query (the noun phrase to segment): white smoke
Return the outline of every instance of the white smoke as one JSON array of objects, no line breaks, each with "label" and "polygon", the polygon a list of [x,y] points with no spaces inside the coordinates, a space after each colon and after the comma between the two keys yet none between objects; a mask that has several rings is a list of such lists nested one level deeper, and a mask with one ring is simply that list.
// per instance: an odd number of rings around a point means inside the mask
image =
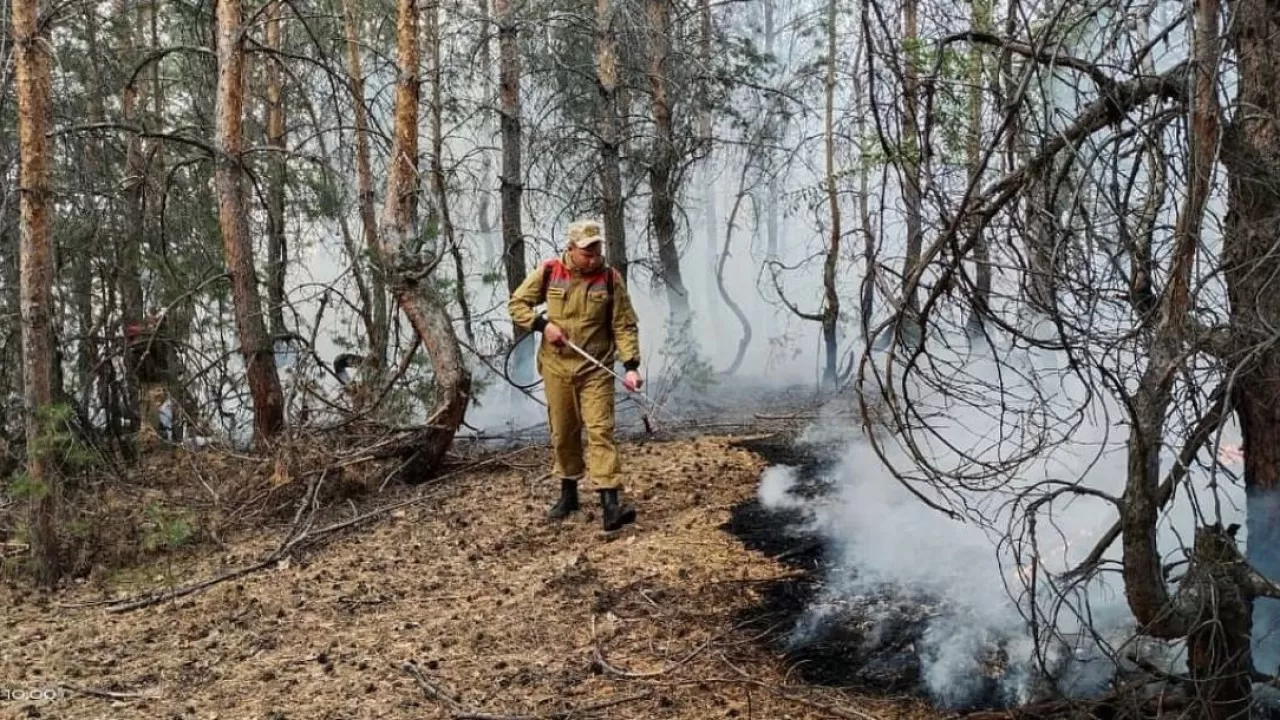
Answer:
[{"label": "white smoke", "polygon": [[[802,644],[850,603],[871,612],[890,609],[882,618],[860,618],[858,622],[891,622],[895,605],[865,601],[890,586],[894,594],[925,602],[928,625],[917,646],[925,687],[936,702],[953,708],[990,698],[993,681],[1003,702],[1026,702],[1036,690],[1037,664],[1028,622],[1032,608],[1026,585],[1033,569],[1038,570],[1040,625],[1052,622],[1062,636],[1081,640],[1047,645],[1046,661],[1064,691],[1086,696],[1099,690],[1114,674],[1107,643],[1119,643],[1133,635],[1133,622],[1118,577],[1096,581],[1067,606],[1089,613],[1088,628],[1070,610],[1051,614],[1054,597],[1045,580],[1081,562],[1116,519],[1114,507],[1099,498],[1065,495],[1039,511],[1034,560],[1030,543],[1009,543],[1008,536],[1023,537],[1026,502],[1017,503],[1018,494],[1044,481],[1075,483],[1119,498],[1125,482],[1127,428],[1114,403],[1100,395],[1087,396],[1082,382],[1065,371],[1065,359],[1053,353],[1024,353],[954,358],[952,383],[964,383],[970,398],[964,403],[921,390],[911,400],[937,433],[931,440],[916,432],[921,451],[953,479],[976,468],[961,455],[992,464],[1015,457],[1035,440],[1050,441],[998,487],[990,480],[987,491],[967,490],[956,495],[969,505],[966,521],[953,520],[925,504],[896,478],[857,427],[844,428],[850,441],[829,478],[833,491],[811,506],[813,527],[827,538],[832,565],[825,591],[798,626],[794,640]],[[1201,516],[1216,521],[1207,473],[1192,469],[1193,494],[1180,492],[1160,523],[1159,543],[1167,561],[1175,558],[1182,541],[1190,542],[1199,501]],[[1243,513],[1242,492],[1219,476],[1217,511],[1223,523],[1237,522]],[[903,472],[918,472],[910,454],[886,432],[882,449],[889,464]],[[762,504],[779,504],[779,475],[766,473],[759,490]],[[934,501],[943,499],[928,483],[916,482],[911,486]],[[831,419],[823,419],[820,435],[831,436]],[[1167,451],[1161,461],[1167,473],[1174,455]],[[1178,648],[1160,647],[1150,650],[1176,655]],[[1105,558],[1119,559],[1118,541]],[[1103,636],[1102,647],[1089,633]],[[1171,435],[1167,448],[1181,441]],[[1062,417],[1076,420],[1064,428]]]}]

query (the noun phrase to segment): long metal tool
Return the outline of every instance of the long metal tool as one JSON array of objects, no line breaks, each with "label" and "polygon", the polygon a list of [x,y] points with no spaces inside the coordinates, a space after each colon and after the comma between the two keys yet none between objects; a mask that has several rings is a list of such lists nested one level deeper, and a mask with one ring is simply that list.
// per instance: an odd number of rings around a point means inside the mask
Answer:
[{"label": "long metal tool", "polygon": [[[606,366],[593,356],[567,338],[563,338],[563,343],[593,364],[618,380],[623,382],[626,389],[625,380],[610,368]],[[653,404],[642,391],[627,389],[629,393],[643,399],[641,403],[642,411],[642,420],[648,432],[653,434],[650,417],[655,411]]]}]

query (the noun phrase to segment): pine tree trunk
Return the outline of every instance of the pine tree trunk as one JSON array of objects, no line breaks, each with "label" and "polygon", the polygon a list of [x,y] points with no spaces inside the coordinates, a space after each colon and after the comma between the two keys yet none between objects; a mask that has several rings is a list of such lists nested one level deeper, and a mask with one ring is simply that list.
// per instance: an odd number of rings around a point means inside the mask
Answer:
[{"label": "pine tree trunk", "polygon": [[[124,236],[117,238],[118,268],[118,282],[121,298],[121,336],[124,329],[141,323],[145,312],[140,270],[140,259],[144,229],[143,225],[147,170],[141,146],[142,141],[133,133],[127,133],[123,138],[125,145],[125,179],[123,185],[124,206],[123,210]],[[122,60],[131,64],[136,61],[134,30],[137,18],[127,0],[119,0],[115,8],[120,35],[118,39]],[[124,415],[133,421],[135,430],[141,429],[141,422],[137,368],[126,362],[124,382]],[[135,124],[137,120],[138,88],[136,82],[123,87],[121,95],[121,119],[126,124]]]},{"label": "pine tree trunk", "polygon": [[283,428],[283,397],[272,348],[264,322],[254,263],[249,225],[249,209],[245,194],[243,162],[244,73],[243,22],[241,0],[219,0],[217,7],[217,38],[218,74],[216,112],[216,160],[215,179],[224,252],[231,277],[236,326],[253,402],[255,443],[269,443]]},{"label": "pine tree trunk", "polygon": [[[493,152],[486,146],[480,150],[481,156],[480,185],[477,213],[478,217],[478,226],[485,254],[486,267],[490,266],[495,259],[498,251],[494,232],[492,191],[493,179]],[[492,23],[489,0],[479,0],[481,34],[478,50],[481,80],[483,87],[483,104],[487,107],[494,106],[496,99],[491,90],[493,60],[491,34],[490,30]],[[489,146],[490,128],[487,115],[481,122],[485,140],[484,144]]]},{"label": "pine tree trunk", "polygon": [[826,176],[825,181],[830,221],[828,244],[823,273],[824,299],[821,323],[825,349],[824,384],[834,385],[837,379],[837,338],[836,333],[840,307],[836,284],[836,273],[839,257],[842,231],[835,163],[835,129],[834,125],[836,78],[836,67],[838,56],[836,25],[837,15],[837,0],[828,0],[827,15],[827,33],[828,51],[825,84],[824,147]]},{"label": "pine tree trunk", "polygon": [[[979,189],[981,177],[981,165],[984,63],[982,50],[975,44],[970,51],[969,64],[969,127],[966,148],[966,160],[968,167],[968,179],[971,186]],[[975,265],[975,291],[971,301],[971,306],[967,329],[970,337],[977,339],[983,332],[983,318],[989,307],[992,279],[988,246],[985,227],[974,227],[976,235],[973,245],[973,261]],[[972,23],[975,31],[988,32],[990,24],[990,9],[989,0],[970,0],[973,17]]]},{"label": "pine tree trunk", "polygon": [[461,248],[453,221],[444,166],[443,93],[442,45],[439,0],[432,0],[428,4],[427,40],[430,51],[431,85],[432,99],[430,104],[432,133],[430,162],[435,211],[439,219],[441,236],[453,259],[456,281],[454,285],[454,299],[461,313],[464,332],[469,342],[474,346],[475,340],[469,303],[466,290],[466,273]]},{"label": "pine tree trunk", "polygon": [[[268,55],[265,60],[267,81],[266,100],[267,107],[266,134],[267,145],[273,149],[268,155],[268,180],[267,199],[268,225],[267,294],[269,330],[273,339],[284,336],[288,331],[284,315],[288,253],[285,228],[286,159],[284,152],[286,139],[285,109],[279,56]],[[281,49],[281,17],[284,4],[279,0],[269,0],[271,4],[266,21],[266,48],[277,51]]]},{"label": "pine tree trunk", "polygon": [[[1243,436],[1248,532],[1247,557],[1252,565],[1273,581],[1280,581],[1280,428],[1280,349],[1275,348],[1273,327],[1280,321],[1280,257],[1275,246],[1280,235],[1280,174],[1274,170],[1273,159],[1280,156],[1280,131],[1270,119],[1280,112],[1280,8],[1264,0],[1228,0],[1226,15],[1231,18],[1229,38],[1238,55],[1237,106],[1249,109],[1224,132],[1223,159],[1228,170],[1228,206],[1223,263],[1231,306],[1231,325],[1239,334],[1236,346],[1247,349],[1253,358],[1233,384],[1233,400]],[[1280,601],[1259,598],[1254,607],[1254,659],[1260,672],[1275,673],[1280,662]],[[1201,4],[1216,5],[1212,0],[1201,0]]]},{"label": "pine tree trunk", "polygon": [[[521,66],[518,42],[518,28],[510,0],[493,0],[494,19],[498,26],[500,76],[499,93],[500,122],[502,141],[501,193],[501,228],[503,241],[504,265],[509,292],[515,292],[526,276],[525,245],[523,237],[521,212],[523,191],[521,145],[522,141],[520,84]],[[516,342],[524,336],[523,330],[516,329]]]},{"label": "pine tree trunk", "polygon": [[628,276],[628,259],[625,229],[625,207],[623,197],[619,154],[618,81],[616,45],[613,23],[613,11],[610,0],[596,0],[596,76],[599,99],[599,113],[598,146],[601,159],[600,181],[608,259],[611,266],[617,270],[625,281]]},{"label": "pine tree trunk", "polygon": [[387,358],[389,317],[387,304],[386,269],[381,263],[374,189],[370,159],[367,112],[365,104],[364,79],[359,51],[358,25],[351,0],[341,0],[346,41],[350,90],[354,108],[353,115],[358,201],[358,208],[365,245],[372,257],[371,288],[373,321],[368,329],[371,358],[373,366],[380,369],[386,366]]},{"label": "pine tree trunk", "polygon": [[22,322],[23,367],[29,494],[29,538],[34,578],[42,585],[53,586],[61,575],[57,514],[61,490],[54,459],[39,451],[53,400],[52,370],[54,361],[52,309],[53,260],[49,222],[51,211],[50,161],[52,149],[45,136],[51,125],[51,63],[49,38],[40,31],[38,0],[13,0],[12,20],[20,157],[20,307]]},{"label": "pine tree trunk", "polygon": [[[904,146],[902,150],[902,187],[906,230],[906,249],[903,278],[910,278],[916,271],[921,259],[922,242],[921,155],[923,149],[919,134],[918,108],[919,100],[919,71],[916,60],[918,49],[918,0],[904,0],[902,37],[904,74],[903,79],[903,130]],[[911,321],[916,323],[919,309],[916,288],[904,288],[904,303],[911,313]]]},{"label": "pine tree trunk", "polygon": [[666,287],[673,332],[687,333],[690,311],[688,293],[682,281],[679,251],[676,244],[675,201],[674,175],[676,168],[673,121],[668,93],[667,69],[669,40],[670,0],[647,0],[649,60],[648,77],[652,98],[651,112],[655,135],[653,152],[649,172],[651,194],[650,221],[658,251],[661,274]]},{"label": "pine tree trunk", "polygon": [[395,105],[395,127],[392,149],[393,158],[381,220],[380,249],[383,267],[394,268],[391,274],[393,294],[430,356],[434,370],[435,404],[423,432],[414,442],[414,462],[403,471],[408,478],[421,479],[436,470],[464,418],[470,397],[471,377],[463,362],[460,346],[444,303],[433,286],[431,277],[421,271],[418,259],[404,253],[410,241],[418,235],[415,197],[418,191],[417,138],[419,87],[418,9],[415,0],[397,0],[397,62],[398,74]]}]

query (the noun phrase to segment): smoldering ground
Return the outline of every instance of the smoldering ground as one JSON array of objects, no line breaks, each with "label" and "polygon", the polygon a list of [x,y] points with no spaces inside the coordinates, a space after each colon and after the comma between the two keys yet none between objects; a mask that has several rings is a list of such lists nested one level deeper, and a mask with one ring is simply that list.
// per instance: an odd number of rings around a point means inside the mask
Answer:
[{"label": "smoldering ground", "polygon": [[[857,423],[833,416],[820,418],[790,444],[757,447],[774,465],[762,474],[757,500],[738,509],[731,529],[749,545],[813,571],[810,577],[785,581],[767,591],[766,609],[787,615],[789,631],[779,643],[800,674],[811,681],[916,691],[949,708],[1004,707],[1059,693],[1078,698],[1098,696],[1136,662],[1183,673],[1182,644],[1138,640],[1118,574],[1105,572],[1087,584],[1065,589],[1060,577],[1083,560],[1115,519],[1114,509],[1092,496],[1054,504],[1035,527],[1026,527],[1027,494],[1045,482],[1074,483],[1118,497],[1124,487],[1126,431],[1114,403],[1085,389],[1054,352],[1008,352],[955,358],[953,382],[963,374],[967,386],[999,389],[1000,399],[974,392],[966,402],[941,397],[920,385],[911,400],[930,421],[932,434],[916,437],[929,463],[945,477],[969,478],[964,517],[954,520],[923,503],[911,488],[940,503],[946,498],[920,477],[917,457],[883,431],[878,454]],[[1210,497],[1223,523],[1243,521],[1243,492],[1224,474],[1213,477],[1201,466],[1191,472],[1192,493],[1181,493],[1163,514],[1158,531],[1160,549],[1170,560],[1179,556],[1182,537],[1203,518]],[[975,464],[995,464],[1025,454],[998,482],[990,477],[979,492]],[[1025,410],[1033,404],[1055,407],[1054,412],[1034,413]],[[1236,440],[1229,427],[1218,442],[1228,447]],[[1024,453],[1032,438],[1043,452]],[[900,481],[887,465],[915,480]],[[1117,561],[1118,544],[1103,559]],[[1071,423],[1049,422],[1067,416]]]}]

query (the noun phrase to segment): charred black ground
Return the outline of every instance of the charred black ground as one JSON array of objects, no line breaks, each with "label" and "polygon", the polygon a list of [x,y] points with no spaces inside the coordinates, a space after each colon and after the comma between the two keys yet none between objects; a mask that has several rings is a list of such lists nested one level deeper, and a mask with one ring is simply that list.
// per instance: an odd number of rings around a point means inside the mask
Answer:
[{"label": "charred black ground", "polygon": [[[736,506],[725,528],[748,548],[759,551],[799,571],[797,576],[775,581],[758,588],[763,599],[758,611],[760,630],[779,625],[782,629],[763,638],[783,655],[797,677],[811,684],[881,693],[907,694],[928,699],[919,649],[933,608],[929,598],[906,597],[901,591],[886,587],[875,593],[849,598],[817,625],[807,611],[819,598],[832,560],[831,550],[819,535],[805,530],[804,515],[798,510],[774,510],[763,507],[757,498]],[[838,447],[800,441],[794,433],[781,433],[768,437],[740,441],[735,444],[758,454],[772,465],[786,465],[796,469],[795,495],[817,498],[831,490],[829,472],[838,462]],[[975,700],[948,708],[952,710],[992,709],[1009,706],[1000,693],[997,677],[983,678],[983,689]]]}]

